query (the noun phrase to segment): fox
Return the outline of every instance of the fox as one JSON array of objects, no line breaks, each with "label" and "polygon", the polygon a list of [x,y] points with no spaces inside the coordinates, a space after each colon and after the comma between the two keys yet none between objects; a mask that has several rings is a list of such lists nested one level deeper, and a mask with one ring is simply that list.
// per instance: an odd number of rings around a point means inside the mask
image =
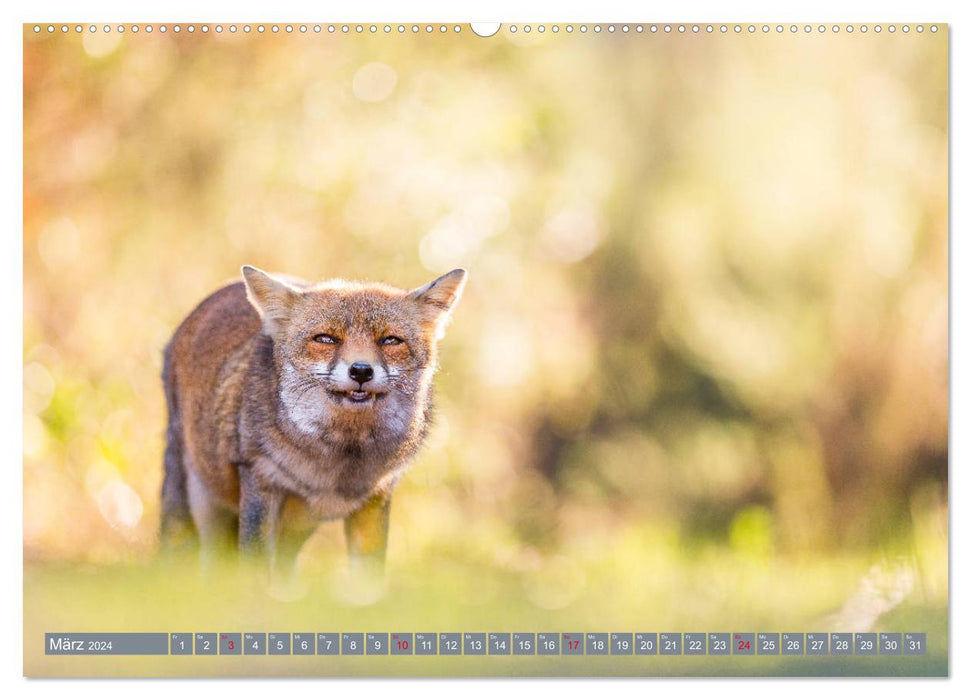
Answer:
[{"label": "fox", "polygon": [[163,551],[173,552],[198,547],[203,569],[222,551],[234,552],[283,576],[292,574],[300,548],[322,521],[343,520],[350,569],[384,570],[392,493],[429,432],[439,341],[464,288],[467,272],[459,268],[409,292],[386,284],[332,280],[316,283],[247,266],[241,267],[242,279],[220,288],[200,303],[180,324],[163,352],[162,382],[168,410],[161,493],[160,539]]}]

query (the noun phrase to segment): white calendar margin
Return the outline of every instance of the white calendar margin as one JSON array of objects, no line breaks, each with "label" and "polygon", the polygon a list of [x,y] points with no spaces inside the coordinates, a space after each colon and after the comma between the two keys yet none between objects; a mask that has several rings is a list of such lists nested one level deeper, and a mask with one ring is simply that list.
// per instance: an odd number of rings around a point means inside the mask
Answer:
[{"label": "white calendar margin", "polygon": [[[542,22],[676,21],[853,22],[941,22],[950,24],[951,230],[971,235],[967,228],[969,206],[954,195],[971,187],[963,174],[971,163],[971,138],[962,138],[960,123],[970,124],[971,13],[957,1],[940,0],[864,2],[817,0],[797,6],[764,0],[673,2],[668,6],[618,0],[560,0],[553,11],[541,3],[522,0],[459,3],[442,0],[381,0],[343,5],[279,0],[272,2],[237,2],[229,7],[192,0],[169,0],[162,6],[107,0],[74,1],[57,0],[5,6],[1,48],[4,61],[1,112],[7,138],[3,154],[5,231],[0,266],[3,299],[0,322],[18,341],[2,344],[0,435],[10,457],[3,473],[0,536],[3,568],[15,564],[21,576],[2,578],[4,634],[0,634],[0,684],[6,697],[78,698],[138,697],[142,700],[166,699],[190,686],[199,696],[230,688],[234,698],[264,700],[271,693],[321,693],[320,680],[194,680],[167,682],[136,680],[26,681],[22,678],[22,326],[22,24],[26,22],[81,20],[123,22],[212,22],[217,20],[308,21],[390,21],[418,19],[464,23],[469,21]],[[604,691],[625,696],[659,692],[656,683],[679,684],[668,692],[717,694],[721,697],[816,699],[820,693],[843,695],[879,692],[882,700],[913,697],[928,691],[946,697],[967,697],[971,688],[971,643],[961,639],[969,633],[969,606],[955,590],[954,583],[969,580],[971,553],[951,561],[950,680],[850,679],[763,679],[722,682],[704,679],[498,681],[440,680],[397,682],[374,680],[328,680],[325,692],[367,697],[382,695],[493,700],[496,693],[533,697],[553,691],[561,698],[589,698],[589,694]],[[971,396],[971,372],[967,369],[971,319],[971,253],[960,235],[951,236],[950,255],[952,316],[950,358],[964,354],[964,366],[951,367],[951,465],[963,464],[971,449],[971,413],[964,407]],[[964,542],[969,528],[961,509],[971,498],[959,468],[950,470],[950,542]]]}]

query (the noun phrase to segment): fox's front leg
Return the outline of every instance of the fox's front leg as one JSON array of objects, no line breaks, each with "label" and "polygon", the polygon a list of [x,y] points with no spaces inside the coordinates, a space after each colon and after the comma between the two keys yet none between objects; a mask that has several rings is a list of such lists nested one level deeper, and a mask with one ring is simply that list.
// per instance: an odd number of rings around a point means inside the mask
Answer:
[{"label": "fox's front leg", "polygon": [[372,573],[382,573],[384,564],[388,536],[389,518],[391,496],[390,492],[380,492],[370,497],[360,508],[345,519],[345,533],[348,547],[350,568],[352,572],[363,570]]},{"label": "fox's front leg", "polygon": [[260,483],[254,468],[250,465],[242,465],[238,468],[240,491],[239,518],[239,547],[241,554],[253,560],[261,561],[266,567],[268,574],[274,567],[280,535],[280,518],[283,501],[283,495],[276,491],[264,489]]}]

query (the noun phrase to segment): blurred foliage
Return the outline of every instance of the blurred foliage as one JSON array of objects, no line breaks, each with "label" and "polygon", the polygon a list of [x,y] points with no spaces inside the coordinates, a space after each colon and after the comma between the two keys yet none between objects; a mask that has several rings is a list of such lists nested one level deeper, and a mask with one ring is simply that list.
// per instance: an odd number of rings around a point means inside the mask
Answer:
[{"label": "blurred foliage", "polygon": [[[154,555],[165,413],[159,378],[161,349],[183,316],[245,263],[310,278],[368,278],[409,288],[459,264],[471,270],[469,286],[444,341],[436,426],[394,503],[390,560],[404,566],[500,571],[521,577],[523,590],[538,607],[560,609],[589,594],[592,562],[607,557],[622,575],[657,565],[666,577],[680,565],[674,553],[748,566],[849,551],[912,556],[929,600],[946,601],[948,354],[947,239],[947,37],[940,35],[594,36],[509,33],[483,39],[460,35],[245,35],[103,34],[26,36],[24,52],[25,556],[32,561],[126,562]],[[332,527],[320,549],[341,550]],[[802,597],[805,606],[823,609],[833,601]]]}]

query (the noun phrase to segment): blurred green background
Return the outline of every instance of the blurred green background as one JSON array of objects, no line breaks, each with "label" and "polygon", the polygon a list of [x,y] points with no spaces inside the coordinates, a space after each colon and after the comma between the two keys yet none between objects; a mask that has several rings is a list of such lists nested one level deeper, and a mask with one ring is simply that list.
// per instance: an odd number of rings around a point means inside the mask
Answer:
[{"label": "blurred green background", "polygon": [[508,626],[569,622],[597,629],[747,623],[846,622],[860,598],[859,628],[894,610],[945,643],[947,594],[948,334],[947,252],[947,35],[938,34],[681,35],[501,32],[488,40],[463,32],[319,33],[41,33],[24,30],[24,540],[27,614],[34,633],[57,622],[83,624],[85,596],[68,605],[60,594],[88,575],[98,580],[88,595],[121,598],[155,555],[165,407],[159,377],[162,348],[179,322],[201,299],[248,264],[309,278],[348,277],[414,287],[458,265],[470,269],[470,281],[443,343],[435,428],[393,502],[388,590],[367,600],[340,584],[343,538],[338,524],[325,525],[302,558],[316,612],[371,605],[393,619],[396,596],[413,598],[411,610],[484,624],[516,611]]}]

